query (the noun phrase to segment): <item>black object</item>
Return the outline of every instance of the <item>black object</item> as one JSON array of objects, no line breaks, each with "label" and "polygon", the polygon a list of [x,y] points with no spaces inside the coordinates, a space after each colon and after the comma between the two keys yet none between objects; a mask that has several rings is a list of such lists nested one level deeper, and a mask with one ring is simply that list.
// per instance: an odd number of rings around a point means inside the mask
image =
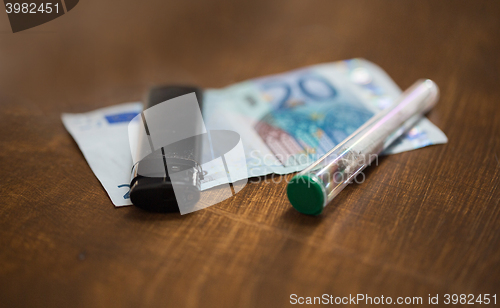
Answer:
[{"label": "black object", "polygon": [[[176,189],[181,189],[185,192],[181,194],[185,199],[183,204],[190,203],[194,204],[198,201],[200,194],[200,181],[203,176],[202,171],[197,159],[192,159],[197,157],[200,151],[200,138],[196,136],[186,139],[164,147],[152,153],[135,165],[132,171],[133,173],[130,187],[130,198],[133,204],[138,207],[149,211],[160,212],[179,212],[179,209],[171,180],[168,175],[169,171],[174,172],[185,171],[185,178],[181,179],[176,178]],[[195,93],[201,110],[202,98],[202,89],[190,86],[161,86],[150,89],[148,96],[146,109],[170,99],[190,93]],[[187,149],[192,149],[193,153],[186,153],[179,158],[178,148]],[[158,166],[163,166],[164,170],[158,170],[159,176],[149,176],[154,168],[158,169]],[[149,132],[146,125],[146,132],[149,136]],[[177,155],[169,155],[174,152]],[[140,172],[144,170],[148,170],[148,172]],[[148,177],[143,175],[148,173]]]}]

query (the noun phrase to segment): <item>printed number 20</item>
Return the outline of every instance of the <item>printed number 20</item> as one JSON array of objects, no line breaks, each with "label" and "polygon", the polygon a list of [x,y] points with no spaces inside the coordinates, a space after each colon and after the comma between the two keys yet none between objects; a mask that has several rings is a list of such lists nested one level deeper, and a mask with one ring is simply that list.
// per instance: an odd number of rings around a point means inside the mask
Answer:
[{"label": "printed number 20", "polygon": [[[302,76],[297,80],[297,84],[302,94],[307,97],[311,99],[316,101],[326,99],[330,99],[336,96],[337,92],[328,80],[320,76],[310,76]],[[292,87],[287,83],[274,83],[263,86],[266,90],[272,88],[281,88],[284,90],[284,94],[279,101],[277,109],[283,108],[285,104],[290,98],[292,94]],[[316,81],[322,83],[330,91],[326,96],[317,94],[310,91],[306,86],[307,81]]]}]

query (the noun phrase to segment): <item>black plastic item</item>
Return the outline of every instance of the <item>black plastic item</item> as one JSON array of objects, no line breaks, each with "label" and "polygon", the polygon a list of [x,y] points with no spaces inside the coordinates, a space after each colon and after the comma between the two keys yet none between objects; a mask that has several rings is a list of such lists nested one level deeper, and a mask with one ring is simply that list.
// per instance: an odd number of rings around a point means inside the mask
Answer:
[{"label": "black plastic item", "polygon": [[[201,168],[195,161],[187,159],[169,157],[168,153],[172,148],[175,149],[175,144],[160,149],[154,152],[147,157],[140,161],[134,169],[134,175],[130,187],[130,198],[133,204],[138,207],[149,211],[158,212],[179,212],[178,206],[171,181],[168,175],[168,171],[176,171],[187,170],[190,175],[181,183],[176,183],[176,188],[180,187],[188,192],[183,194],[190,201],[196,203],[199,198],[200,192],[200,180],[202,176]],[[170,99],[190,93],[195,93],[201,110],[203,96],[201,88],[189,86],[159,86],[151,89],[148,95],[146,109]],[[140,168],[148,168],[153,165],[155,166],[162,165],[165,169],[160,171],[167,176],[155,177],[149,177],[141,176]],[[193,137],[181,142],[191,142],[194,151],[199,151],[198,145],[200,139]]]}]

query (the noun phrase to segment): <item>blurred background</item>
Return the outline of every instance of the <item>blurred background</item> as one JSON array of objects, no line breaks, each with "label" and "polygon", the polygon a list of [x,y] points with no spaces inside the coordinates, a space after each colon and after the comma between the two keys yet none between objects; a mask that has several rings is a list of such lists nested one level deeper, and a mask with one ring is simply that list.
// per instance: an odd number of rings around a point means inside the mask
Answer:
[{"label": "blurred background", "polygon": [[357,57],[363,57],[383,67],[401,88],[405,88],[419,77],[433,78],[446,92],[450,76],[461,76],[459,70],[470,70],[474,73],[493,77],[495,73],[491,68],[499,63],[487,63],[488,55],[498,50],[498,40],[492,41],[490,35],[498,30],[498,6],[495,1],[343,1],[189,1],[180,3],[173,1],[80,1],[76,9],[55,20],[23,32],[12,34],[5,13],[0,18],[0,64],[3,72],[0,76],[0,92],[17,98],[36,101],[41,108],[48,102],[69,112],[84,111],[110,104],[139,99],[149,85],[161,83],[192,83],[205,87],[220,87],[246,79],[285,71],[313,64]]}]

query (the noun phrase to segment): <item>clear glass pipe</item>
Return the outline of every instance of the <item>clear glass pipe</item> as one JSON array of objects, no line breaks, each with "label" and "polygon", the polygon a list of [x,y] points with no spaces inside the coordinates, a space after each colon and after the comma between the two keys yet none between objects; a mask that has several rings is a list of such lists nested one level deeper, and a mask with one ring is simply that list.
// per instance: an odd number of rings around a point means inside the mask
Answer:
[{"label": "clear glass pipe", "polygon": [[325,206],[347,185],[386,148],[401,135],[413,127],[418,120],[435,105],[439,97],[439,91],[437,85],[429,79],[420,79],[409,88],[395,101],[393,105],[378,113],[341,143],[294,177],[289,183],[287,189],[287,195],[292,205],[299,211],[306,214],[316,215],[320,214]]}]

